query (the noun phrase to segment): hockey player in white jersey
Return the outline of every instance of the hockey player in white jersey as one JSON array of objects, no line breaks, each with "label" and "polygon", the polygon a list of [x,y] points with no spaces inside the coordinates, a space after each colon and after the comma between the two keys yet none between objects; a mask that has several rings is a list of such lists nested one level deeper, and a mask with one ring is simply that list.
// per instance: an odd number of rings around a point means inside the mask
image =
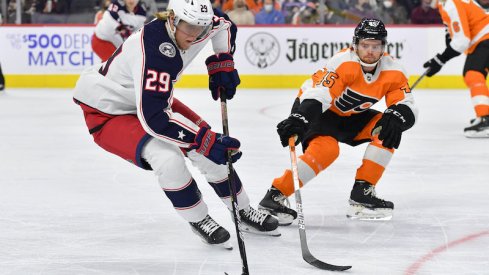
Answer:
[{"label": "hockey player in white jersey", "polygon": [[[82,108],[89,131],[98,145],[106,150],[123,158],[142,168],[154,171],[163,190],[172,203],[177,213],[190,223],[192,229],[209,244],[219,244],[229,248],[230,233],[208,215],[208,210],[196,183],[185,164],[184,155],[199,169],[228,208],[232,209],[228,185],[227,150],[233,150],[232,161],[237,161],[241,157],[240,143],[237,139],[213,132],[204,120],[173,96],[174,85],[185,68],[194,58],[207,42],[211,41],[215,53],[206,60],[209,73],[209,85],[214,99],[219,99],[219,92],[224,92],[227,99],[232,98],[240,81],[233,61],[236,27],[225,15],[218,16],[208,0],[170,0],[167,11],[159,14],[157,19],[147,24],[139,31],[127,39],[105,63],[83,72],[75,88],[74,100]],[[251,232],[277,236],[278,219],[252,208],[248,197],[237,175],[235,175],[238,204],[242,230]]]},{"label": "hockey player in white jersey", "polygon": [[92,50],[101,58],[102,62],[106,61],[119,46],[134,32],[142,28],[146,20],[146,10],[139,0],[112,0],[107,9],[104,13],[101,20],[96,25],[94,34],[92,37]]}]

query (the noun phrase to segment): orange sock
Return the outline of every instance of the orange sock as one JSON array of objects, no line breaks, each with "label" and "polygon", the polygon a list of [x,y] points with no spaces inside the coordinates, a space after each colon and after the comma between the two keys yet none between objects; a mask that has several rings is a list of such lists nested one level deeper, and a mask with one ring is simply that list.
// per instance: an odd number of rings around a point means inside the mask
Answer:
[{"label": "orange sock", "polygon": [[[300,187],[301,187],[308,182],[318,174],[332,164],[339,154],[339,148],[338,141],[332,137],[328,136],[318,136],[310,141],[305,153],[305,154],[299,157],[300,159],[298,164]],[[294,188],[292,174],[291,170],[287,169],[281,177],[274,179],[272,185],[279,190],[286,196],[289,196],[294,193]]]},{"label": "orange sock", "polygon": [[470,70],[465,73],[464,80],[470,90],[472,101],[477,117],[480,117],[489,115],[489,90],[486,84],[486,80],[483,74],[477,71]]}]

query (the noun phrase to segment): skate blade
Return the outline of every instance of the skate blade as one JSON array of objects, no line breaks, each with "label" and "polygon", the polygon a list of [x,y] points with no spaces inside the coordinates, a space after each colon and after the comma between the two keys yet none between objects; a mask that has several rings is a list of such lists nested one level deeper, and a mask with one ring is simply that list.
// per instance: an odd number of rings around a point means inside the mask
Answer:
[{"label": "skate blade", "polygon": [[365,220],[384,221],[391,220],[393,215],[392,213],[392,209],[382,208],[374,209],[376,210],[366,208],[360,205],[350,205],[350,208],[346,216],[350,219],[355,220]]},{"label": "skate blade", "polygon": [[277,237],[281,236],[281,233],[277,229],[270,231],[260,231],[250,226],[249,226],[242,224],[240,226],[240,230],[247,233],[259,235],[272,236]]},{"label": "skate blade", "polygon": [[206,241],[203,239],[201,239],[202,242],[207,245],[215,247],[223,248],[227,250],[233,250],[233,247],[230,241],[230,240],[224,242],[219,244],[211,244]]},{"label": "skate blade", "polygon": [[268,208],[263,207],[259,206],[258,209],[276,218],[279,222],[279,226],[286,226],[291,225],[294,220],[293,216],[285,213],[278,213]]},{"label": "skate blade", "polygon": [[470,138],[489,138],[489,129],[484,129],[486,130],[478,131],[465,131],[464,133],[465,137]]}]

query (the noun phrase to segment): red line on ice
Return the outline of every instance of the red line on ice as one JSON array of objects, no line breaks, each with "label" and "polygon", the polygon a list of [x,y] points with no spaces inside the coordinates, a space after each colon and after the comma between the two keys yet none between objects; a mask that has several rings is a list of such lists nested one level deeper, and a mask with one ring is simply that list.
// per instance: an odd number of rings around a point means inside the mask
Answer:
[{"label": "red line on ice", "polygon": [[440,246],[434,249],[427,254],[420,258],[409,267],[404,274],[407,275],[413,275],[422,268],[422,266],[436,256],[447,250],[460,244],[468,242],[484,236],[485,235],[489,235],[489,229],[488,231],[484,231],[466,236],[457,240],[452,241],[445,245]]}]

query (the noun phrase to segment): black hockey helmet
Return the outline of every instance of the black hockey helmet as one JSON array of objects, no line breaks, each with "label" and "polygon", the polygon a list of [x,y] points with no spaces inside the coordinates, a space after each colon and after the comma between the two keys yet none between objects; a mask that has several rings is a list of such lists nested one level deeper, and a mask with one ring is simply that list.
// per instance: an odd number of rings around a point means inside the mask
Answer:
[{"label": "black hockey helmet", "polygon": [[353,44],[356,45],[358,44],[360,39],[368,39],[381,40],[383,45],[386,45],[387,31],[384,24],[381,20],[372,18],[363,18],[356,28],[355,28],[353,40]]}]

